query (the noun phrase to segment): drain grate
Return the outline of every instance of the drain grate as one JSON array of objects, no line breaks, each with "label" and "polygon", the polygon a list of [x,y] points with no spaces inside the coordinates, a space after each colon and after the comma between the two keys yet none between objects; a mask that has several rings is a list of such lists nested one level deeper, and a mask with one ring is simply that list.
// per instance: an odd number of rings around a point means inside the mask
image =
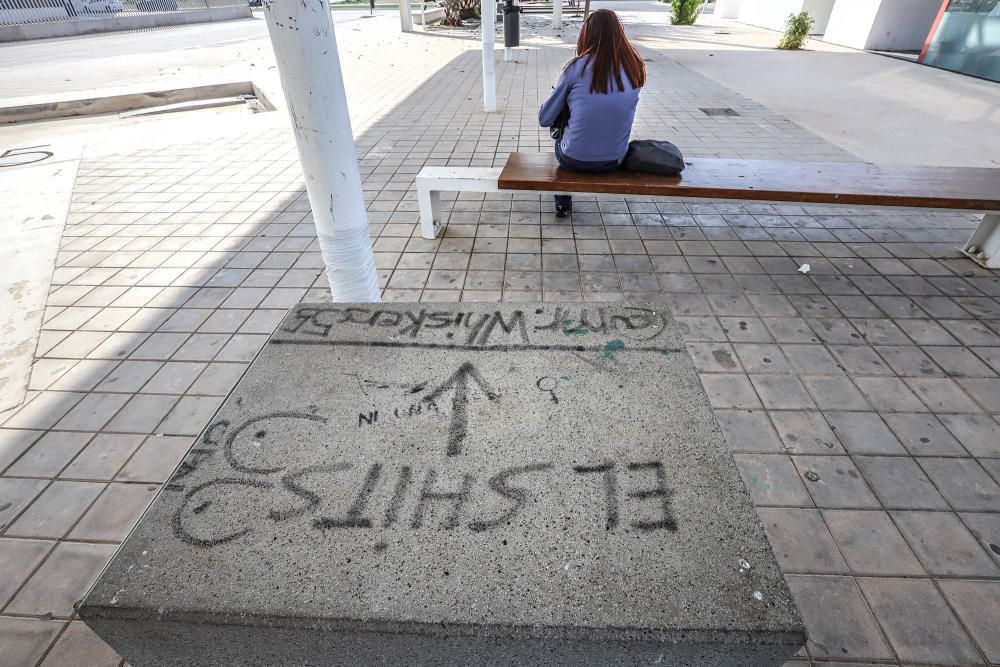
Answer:
[{"label": "drain grate", "polygon": [[700,110],[708,116],[728,116],[732,117],[736,116],[740,116],[740,114],[731,108],[700,108]]}]

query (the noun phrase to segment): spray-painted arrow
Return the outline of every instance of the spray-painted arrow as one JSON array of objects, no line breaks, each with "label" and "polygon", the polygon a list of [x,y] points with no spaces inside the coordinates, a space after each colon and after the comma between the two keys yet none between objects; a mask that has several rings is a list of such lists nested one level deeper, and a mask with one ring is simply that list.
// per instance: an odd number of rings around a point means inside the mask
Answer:
[{"label": "spray-painted arrow", "polygon": [[499,396],[483,379],[475,367],[469,362],[464,362],[458,370],[441,385],[426,395],[423,400],[436,403],[443,394],[453,389],[452,416],[449,431],[447,450],[447,456],[453,456],[461,453],[461,446],[467,435],[468,419],[468,379],[471,377],[490,401],[496,401]]}]

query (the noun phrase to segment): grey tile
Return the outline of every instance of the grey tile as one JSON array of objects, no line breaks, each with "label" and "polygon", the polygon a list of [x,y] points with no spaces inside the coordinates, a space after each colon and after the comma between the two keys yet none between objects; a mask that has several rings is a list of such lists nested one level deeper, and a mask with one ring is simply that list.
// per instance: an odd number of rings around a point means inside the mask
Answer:
[{"label": "grey tile", "polygon": [[12,475],[43,477],[55,477],[83,448],[92,437],[93,433],[83,433],[50,431],[43,436],[7,470],[7,474]]},{"label": "grey tile", "polygon": [[701,379],[711,403],[714,408],[736,408],[751,409],[760,408],[761,406],[753,387],[746,376],[741,374],[701,374]]},{"label": "grey tile", "polygon": [[123,394],[101,393],[91,393],[84,397],[56,426],[61,429],[80,431],[98,431],[111,419],[128,400],[128,396]]},{"label": "grey tile", "polygon": [[821,413],[815,412],[775,411],[769,413],[780,438],[786,450],[793,453],[808,454],[843,454],[845,450]]},{"label": "grey tile", "polygon": [[983,410],[996,414],[1000,414],[1000,378],[968,378],[966,379],[959,379],[957,382],[965,392],[975,400]]},{"label": "grey tile", "polygon": [[794,456],[792,459],[806,483],[806,487],[818,507],[823,508],[858,508],[879,507],[878,501],[869,489],[864,479],[848,456]]},{"label": "grey tile", "polygon": [[29,615],[39,615],[51,613],[58,618],[68,618],[74,613],[74,604],[82,598],[116,549],[115,545],[69,543],[60,543],[4,610],[9,613]]},{"label": "grey tile", "polygon": [[813,509],[769,508],[763,507],[758,511],[775,555],[784,573],[828,574],[847,573],[847,566],[825,524],[821,513]]},{"label": "grey tile", "polygon": [[914,555],[886,512],[862,510],[825,510],[823,516],[832,535],[852,572],[857,575],[896,576],[924,576],[925,572],[920,562]]},{"label": "grey tile", "polygon": [[160,395],[145,395],[139,394],[133,396],[129,402],[107,426],[107,431],[122,433],[135,433],[139,434],[152,433],[162,419],[178,400],[178,396]]},{"label": "grey tile", "polygon": [[976,510],[995,511],[1000,505],[1000,487],[974,459],[923,458],[919,459],[920,465],[955,510]]},{"label": "grey tile", "polygon": [[934,413],[976,413],[981,412],[981,408],[952,380],[948,378],[907,378],[906,382],[910,387]]},{"label": "grey tile", "polygon": [[865,454],[906,454],[906,451],[878,414],[871,412],[827,412],[826,417],[837,436],[848,452],[854,455]]},{"label": "grey tile", "polygon": [[198,377],[205,368],[207,364],[195,362],[165,362],[144,386],[141,390],[143,393],[180,394],[184,393]]},{"label": "grey tile", "polygon": [[939,583],[944,595],[990,663],[1000,663],[1000,635],[997,631],[997,623],[1000,618],[1000,581],[941,581]]},{"label": "grey tile", "polygon": [[43,560],[55,543],[51,541],[28,539],[16,539],[0,538],[0,560],[4,565],[4,576],[0,578],[0,609],[13,597],[17,590]]},{"label": "grey tile", "polygon": [[812,506],[812,501],[788,455],[772,454],[736,454],[735,459],[746,486],[755,505],[788,506]]},{"label": "grey tile", "polygon": [[968,452],[975,456],[984,457],[1000,457],[1000,424],[994,419],[987,415],[941,415],[940,419],[948,429],[961,443]]},{"label": "grey tile", "polygon": [[899,528],[928,572],[933,575],[981,577],[995,577],[1000,574],[1000,568],[986,552],[957,515],[949,512],[912,512],[896,511],[891,514]]},{"label": "grey tile", "polygon": [[97,435],[76,457],[63,471],[60,476],[66,478],[97,480],[111,480],[139,446],[144,438],[140,435],[114,434],[102,434]]},{"label": "grey tile", "polygon": [[774,344],[750,344],[742,343],[734,346],[744,369],[749,373],[791,373],[792,369],[782,353],[781,348]]},{"label": "grey tile", "polygon": [[70,533],[70,539],[82,540],[119,542],[125,539],[129,531],[155,495],[159,487],[155,485],[114,483],[109,485]]},{"label": "grey tile", "polygon": [[117,667],[123,659],[113,649],[82,622],[78,621],[72,621],[46,656],[40,667],[59,667],[72,664],[85,665],[89,667]]},{"label": "grey tile", "polygon": [[171,435],[197,435],[201,431],[221,405],[224,397],[184,396],[176,404],[157,429],[161,433]]},{"label": "grey tile", "polygon": [[879,628],[853,578],[844,576],[788,575],[786,580],[809,630],[808,650],[811,656],[819,658],[864,659],[886,660],[894,657],[884,640]]},{"label": "grey tile", "polygon": [[980,543],[985,551],[992,557],[994,561],[1000,564],[1000,514],[994,513],[977,513],[967,512],[960,515],[972,534]]},{"label": "grey tile", "polygon": [[191,386],[188,390],[190,394],[217,396],[226,396],[232,390],[236,383],[248,367],[248,364],[238,363],[217,363],[209,363],[204,371]]},{"label": "grey tile", "polygon": [[156,372],[161,367],[162,363],[157,361],[124,360],[96,387],[98,391],[112,392],[133,393],[139,390]]},{"label": "grey tile", "polygon": [[[883,416],[886,422],[909,453],[915,456],[967,456],[966,451],[948,431],[938,418],[928,413],[913,413],[911,414],[888,414]],[[974,416],[955,415],[944,417],[949,419],[954,418],[962,420],[980,417]]]},{"label": "grey tile", "polygon": [[61,621],[18,618],[0,617],[0,653],[10,666],[15,667],[27,665],[34,665],[42,658],[64,625]]},{"label": "grey tile", "polygon": [[924,404],[915,396],[901,379],[892,377],[853,377],[855,383],[873,406],[880,412],[919,412],[925,410]]},{"label": "grey tile", "polygon": [[183,458],[191,447],[192,439],[188,437],[150,436],[136,452],[117,476],[116,481],[163,483]]},{"label": "grey tile", "polygon": [[762,410],[718,410],[716,416],[731,450],[735,452],[779,452],[783,451],[782,443],[777,436],[766,413]]},{"label": "grey tile", "polygon": [[43,433],[42,431],[21,430],[9,429],[0,429],[0,473],[9,465],[18,459]]},{"label": "grey tile", "polygon": [[800,376],[802,381],[813,398],[817,406],[822,410],[870,410],[870,405],[853,383],[849,377],[842,375],[824,375],[822,376]]},{"label": "grey tile", "polygon": [[772,410],[793,410],[813,408],[815,405],[805,388],[797,377],[791,374],[783,374],[769,375],[760,374],[749,376],[765,408]]},{"label": "grey tile", "polygon": [[884,507],[891,509],[947,509],[948,505],[931,481],[913,459],[906,457],[873,457],[865,456],[855,458],[856,463],[877,495]]},{"label": "grey tile", "polygon": [[906,661],[941,664],[981,664],[981,660],[971,641],[930,580],[916,579],[863,578],[858,580],[866,598],[900,659]]},{"label": "grey tile", "polygon": [[6,531],[4,535],[13,537],[62,538],[70,529],[102,490],[104,485],[100,483],[57,481],[47,487]]},{"label": "grey tile", "polygon": [[700,372],[732,372],[742,370],[736,356],[734,349],[729,343],[717,342],[688,342],[686,346],[694,362],[695,368]]}]

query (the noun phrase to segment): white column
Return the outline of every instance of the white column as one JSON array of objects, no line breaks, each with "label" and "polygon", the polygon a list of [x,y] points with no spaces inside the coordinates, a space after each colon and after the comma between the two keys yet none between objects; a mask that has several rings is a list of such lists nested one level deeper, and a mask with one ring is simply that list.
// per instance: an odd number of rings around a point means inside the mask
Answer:
[{"label": "white column", "polygon": [[378,302],[380,295],[353,136],[330,8],[325,0],[264,0],[265,16],[294,132],[320,247],[334,300],[342,302]]},{"label": "white column", "polygon": [[411,0],[399,0],[399,5],[401,28],[402,32],[413,32],[413,26],[411,6]]},{"label": "white column", "polygon": [[562,0],[553,0],[553,28],[558,29],[562,27]]},{"label": "white column", "polygon": [[484,108],[486,112],[494,112],[498,109],[496,103],[495,60],[495,42],[496,0],[482,0],[481,16],[483,63]]}]

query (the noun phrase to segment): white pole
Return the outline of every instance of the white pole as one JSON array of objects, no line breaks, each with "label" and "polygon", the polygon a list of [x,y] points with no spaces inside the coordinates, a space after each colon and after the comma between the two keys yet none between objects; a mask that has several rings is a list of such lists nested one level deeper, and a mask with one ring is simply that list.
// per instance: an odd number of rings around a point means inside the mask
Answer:
[{"label": "white pole", "polygon": [[334,301],[343,302],[379,302],[380,295],[358,165],[331,13],[327,0],[264,0],[265,16],[294,132],[320,247]]},{"label": "white pole", "polygon": [[513,47],[505,47],[504,55],[504,59],[507,63],[513,61]]},{"label": "white pole", "polygon": [[402,32],[413,32],[413,25],[411,9],[411,0],[399,0],[399,5],[401,28]]},{"label": "white pole", "polygon": [[562,26],[562,0],[553,0],[553,29],[560,29]]},{"label": "white pole", "polygon": [[483,61],[484,108],[486,112],[493,112],[497,111],[495,83],[495,30],[496,0],[482,0],[481,9],[481,17]]}]

